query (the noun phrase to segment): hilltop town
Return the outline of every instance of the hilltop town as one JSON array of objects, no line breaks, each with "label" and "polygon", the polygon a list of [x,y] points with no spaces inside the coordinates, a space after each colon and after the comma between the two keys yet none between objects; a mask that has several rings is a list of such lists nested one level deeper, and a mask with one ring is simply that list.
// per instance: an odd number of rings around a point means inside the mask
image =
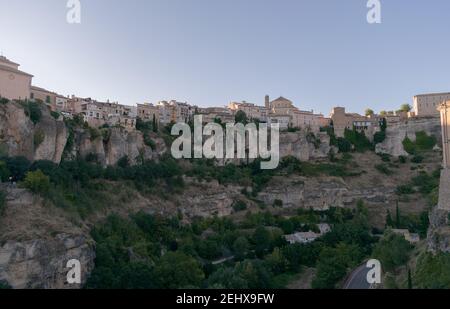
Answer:
[{"label": "hilltop town", "polygon": [[[343,107],[334,107],[329,117],[297,108],[293,102],[283,97],[272,100],[266,95],[264,103],[232,102],[225,107],[201,107],[173,100],[127,106],[116,102],[99,102],[90,98],[66,97],[33,85],[33,76],[20,70],[18,64],[0,57],[0,287],[27,288],[182,288],[187,286],[215,288],[279,288],[292,287],[334,288],[342,286],[346,275],[368,258],[375,257],[391,263],[386,270],[384,287],[405,287],[405,264],[414,269],[415,287],[433,287],[440,269],[424,272],[434,262],[432,255],[450,251],[449,201],[450,173],[450,93],[416,95],[411,106],[407,103],[397,111],[366,111],[365,115],[350,113]],[[203,122],[233,123],[237,122],[276,123],[280,124],[280,164],[275,170],[263,171],[252,161],[176,160],[167,153],[172,139],[167,129],[175,122],[191,122],[194,115],[203,115]],[[68,286],[65,281],[65,262],[74,257],[81,261],[83,276],[82,285]],[[119,279],[113,281],[108,275],[113,269]],[[447,286],[450,277],[444,273],[442,286]],[[450,257],[437,255],[450,263]],[[338,269],[336,273],[328,271],[330,267]]]},{"label": "hilltop town", "polygon": [[190,121],[194,115],[202,115],[205,123],[219,120],[223,123],[235,122],[235,117],[238,112],[244,112],[248,119],[264,123],[278,123],[281,130],[296,129],[308,130],[315,133],[332,124],[337,137],[343,137],[345,129],[355,129],[364,133],[371,141],[377,132],[380,132],[384,118],[388,126],[412,119],[439,117],[440,113],[437,109],[441,103],[450,99],[450,93],[438,93],[418,95],[413,98],[413,107],[403,106],[401,110],[387,112],[382,110],[378,115],[368,109],[365,116],[355,113],[348,113],[344,107],[334,107],[329,117],[309,111],[299,110],[290,99],[282,97],[272,100],[266,95],[263,104],[245,102],[231,102],[225,107],[200,107],[176,100],[162,101],[155,104],[149,103],[138,103],[134,106],[124,105],[117,102],[101,102],[91,98],[83,98],[75,96],[65,96],[33,85],[33,75],[20,70],[18,64],[1,55],[0,60],[0,98],[5,98],[9,100],[27,100],[43,102],[51,111],[59,113],[64,117],[71,118],[76,115],[81,115],[86,123],[93,128],[108,126],[112,127],[117,126],[129,131],[136,130],[137,119],[148,121],[164,126],[173,123]]}]

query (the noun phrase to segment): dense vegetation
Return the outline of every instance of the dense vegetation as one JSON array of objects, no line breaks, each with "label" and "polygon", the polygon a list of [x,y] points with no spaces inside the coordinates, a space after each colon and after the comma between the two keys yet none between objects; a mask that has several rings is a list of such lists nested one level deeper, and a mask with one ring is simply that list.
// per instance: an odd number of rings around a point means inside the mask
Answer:
[{"label": "dense vegetation", "polygon": [[406,137],[403,141],[403,146],[405,151],[411,155],[416,155],[422,153],[420,152],[428,151],[432,150],[437,143],[436,137],[432,136],[427,136],[426,132],[420,131],[422,132],[416,132],[416,140],[414,143],[410,138]]},{"label": "dense vegetation", "polygon": [[[306,267],[317,267],[317,274],[313,284],[315,288],[334,288],[350,269],[360,263],[371,251],[374,241],[368,232],[367,213],[362,205],[358,210],[331,209],[325,212],[299,211],[298,215],[287,218],[273,215],[269,212],[254,214],[248,213],[242,222],[237,223],[225,218],[197,219],[190,224],[181,224],[181,217],[166,218],[140,213],[125,219],[114,216],[109,217],[104,225],[95,228],[92,234],[97,243],[96,267],[87,284],[88,288],[257,288],[280,288],[285,286],[289,279]],[[324,221],[334,225],[334,230],[315,242],[308,244],[288,244],[281,235],[297,231],[306,230],[315,224]],[[329,273],[329,268],[336,268],[336,271]]]},{"label": "dense vegetation", "polygon": [[434,172],[430,173],[423,171],[419,172],[417,176],[413,177],[409,183],[403,184],[397,187],[397,194],[402,197],[417,193],[421,194],[429,201],[429,205],[433,206],[437,205],[438,201],[439,189],[440,176],[441,170],[437,168]]},{"label": "dense vegetation", "polygon": [[423,289],[450,289],[450,253],[439,253],[435,255],[428,253],[423,253],[418,259],[416,270],[414,275],[413,280],[415,287]]}]

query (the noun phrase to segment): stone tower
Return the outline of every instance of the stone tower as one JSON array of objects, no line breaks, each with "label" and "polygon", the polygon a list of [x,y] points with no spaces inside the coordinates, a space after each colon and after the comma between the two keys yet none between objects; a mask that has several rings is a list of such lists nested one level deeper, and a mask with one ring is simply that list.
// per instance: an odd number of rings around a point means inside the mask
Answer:
[{"label": "stone tower", "polygon": [[265,98],[265,106],[268,111],[270,108],[270,99],[269,95],[266,95]]},{"label": "stone tower", "polygon": [[446,101],[440,105],[439,109],[441,116],[442,137],[443,145],[443,169],[441,173],[440,185],[439,190],[439,203],[438,208],[444,210],[450,211],[450,101]]}]

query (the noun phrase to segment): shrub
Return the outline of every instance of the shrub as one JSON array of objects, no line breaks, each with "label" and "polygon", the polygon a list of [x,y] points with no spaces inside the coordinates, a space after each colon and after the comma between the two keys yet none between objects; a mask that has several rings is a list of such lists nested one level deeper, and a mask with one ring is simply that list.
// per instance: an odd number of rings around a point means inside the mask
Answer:
[{"label": "shrub", "polygon": [[384,174],[387,175],[392,175],[393,172],[384,164],[379,164],[375,166],[375,167],[379,172]]},{"label": "shrub", "polygon": [[24,102],[23,105],[25,109],[25,113],[30,119],[34,124],[37,124],[40,120],[42,116],[42,112],[40,106],[38,102],[26,101],[28,102]]},{"label": "shrub", "polygon": [[388,231],[385,235],[375,247],[373,253],[374,257],[380,260],[382,264],[385,271],[391,271],[398,267],[406,264],[408,260],[409,254],[412,248],[408,241],[406,241],[404,237],[393,233]]},{"label": "shrub", "polygon": [[153,150],[157,149],[156,148],[156,145],[154,141],[152,139],[148,134],[144,134],[144,144],[148,146]]},{"label": "shrub", "polygon": [[405,151],[411,155],[415,155],[419,152],[429,151],[433,149],[437,142],[436,138],[433,136],[429,136],[423,131],[419,131],[421,132],[416,132],[416,140],[417,141],[413,142],[407,137],[403,140],[403,146]]},{"label": "shrub", "polygon": [[419,164],[423,162],[424,158],[423,156],[419,155],[415,155],[411,160],[412,164],[413,163]]},{"label": "shrub", "polygon": [[124,156],[118,160],[117,165],[118,166],[122,168],[126,168],[129,167],[130,164],[128,156],[124,155],[126,156]]},{"label": "shrub", "polygon": [[60,113],[55,111],[51,111],[50,113],[53,118],[57,120],[59,119],[60,115]]},{"label": "shrub", "polygon": [[33,138],[34,148],[36,149],[40,146],[45,139],[45,135],[43,131],[41,130],[37,130],[34,134],[34,140]]},{"label": "shrub", "polygon": [[274,202],[273,206],[276,207],[283,207],[283,201],[279,199],[275,199]]},{"label": "shrub", "polygon": [[31,171],[27,173],[24,182],[24,186],[28,189],[34,193],[43,195],[47,194],[50,188],[50,182],[49,177],[44,174],[41,170],[36,170],[38,171]]},{"label": "shrub", "polygon": [[411,185],[407,184],[408,185],[401,185],[397,187],[396,192],[399,195],[413,194],[415,192],[413,187]]},{"label": "shrub", "polygon": [[382,153],[384,154],[380,154],[380,156],[383,162],[390,162],[391,160],[391,156],[388,154]]},{"label": "shrub", "polygon": [[406,136],[402,143],[404,149],[407,153],[412,155],[415,154],[416,150],[415,144],[407,137]]},{"label": "shrub", "polygon": [[352,146],[350,142],[347,139],[339,137],[336,141],[339,151],[345,153],[345,152],[349,152],[352,150]]},{"label": "shrub", "polygon": [[89,127],[89,130],[88,128],[90,135],[90,140],[93,141],[102,136],[102,135],[99,130],[95,128]]},{"label": "shrub", "polygon": [[245,202],[241,200],[238,200],[233,203],[233,208],[235,212],[243,211],[247,209],[247,206]]},{"label": "shrub", "polygon": [[386,132],[384,131],[379,131],[381,132],[376,132],[374,135],[374,144],[378,144],[384,142],[384,141],[386,138]]},{"label": "shrub", "polygon": [[399,162],[403,164],[407,162],[407,157],[403,156],[399,156],[398,161],[399,159]]},{"label": "shrub", "polygon": [[420,151],[424,151],[431,150],[433,149],[437,142],[435,137],[433,136],[429,136],[423,131],[419,131],[421,132],[416,132],[416,141],[415,143],[417,147]]},{"label": "shrub", "polygon": [[0,104],[7,104],[9,101],[7,98],[0,98]]}]

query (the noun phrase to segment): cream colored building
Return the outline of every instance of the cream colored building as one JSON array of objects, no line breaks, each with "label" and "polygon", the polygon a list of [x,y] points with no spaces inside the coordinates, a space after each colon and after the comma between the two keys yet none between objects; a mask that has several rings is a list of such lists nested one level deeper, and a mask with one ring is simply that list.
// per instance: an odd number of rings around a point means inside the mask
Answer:
[{"label": "cream colored building", "polygon": [[413,105],[414,115],[417,117],[428,117],[432,116],[439,117],[439,113],[438,108],[442,102],[449,101],[450,99],[450,92],[445,93],[437,93],[423,94],[414,96],[413,101]]},{"label": "cream colored building", "polygon": [[19,70],[20,65],[9,60],[5,56],[0,56],[0,97],[6,98],[10,100],[25,100],[29,98],[31,86],[33,75],[24,72]]},{"label": "cream colored building", "polygon": [[144,121],[153,121],[154,118],[158,124],[159,120],[159,112],[158,107],[150,103],[146,103],[142,104],[137,104],[137,117]]},{"label": "cream colored building", "polygon": [[281,97],[278,98],[270,102],[270,112],[277,114],[279,114],[292,115],[295,110],[296,112],[297,108],[293,105],[293,102],[281,96]]},{"label": "cream colored building", "polygon": [[52,111],[56,111],[56,99],[58,95],[57,93],[47,90],[46,89],[34,86],[31,86],[30,95],[30,99],[33,100],[37,100],[41,101],[47,105],[48,106],[49,106]]}]

